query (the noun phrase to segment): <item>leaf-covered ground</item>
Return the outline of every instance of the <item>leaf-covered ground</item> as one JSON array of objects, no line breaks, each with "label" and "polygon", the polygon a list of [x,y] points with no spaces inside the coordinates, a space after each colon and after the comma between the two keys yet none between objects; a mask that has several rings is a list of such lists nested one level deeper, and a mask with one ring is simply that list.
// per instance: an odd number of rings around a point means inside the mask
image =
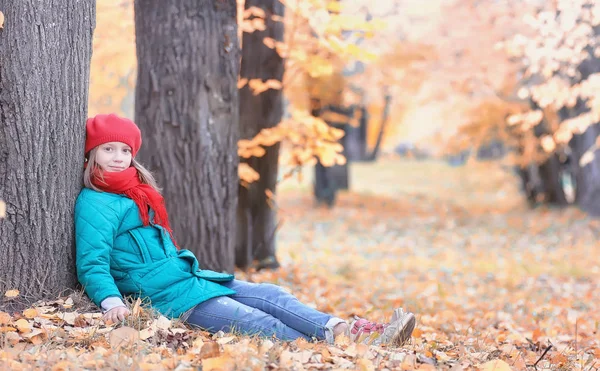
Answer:
[{"label": "leaf-covered ground", "polygon": [[543,208],[529,210],[521,204],[512,177],[484,166],[450,168],[443,165],[389,160],[375,166],[359,165],[353,166],[353,188],[361,192],[342,193],[334,209],[315,207],[307,185],[283,187],[278,201],[282,223],[278,238],[278,256],[284,267],[277,272],[239,273],[238,278],[279,283],[311,305],[346,319],[355,314],[376,320],[387,320],[394,307],[401,306],[417,314],[418,325],[411,343],[399,350],[351,344],[344,338],[335,345],[300,342],[287,343],[222,334],[212,336],[152,315],[142,308],[135,308],[136,315],[123,326],[107,327],[81,305],[82,299],[61,299],[24,312],[0,315],[0,369],[164,369],[245,370],[282,369],[521,370],[525,369],[592,370],[600,368],[600,286],[599,222],[574,209],[560,211]]}]

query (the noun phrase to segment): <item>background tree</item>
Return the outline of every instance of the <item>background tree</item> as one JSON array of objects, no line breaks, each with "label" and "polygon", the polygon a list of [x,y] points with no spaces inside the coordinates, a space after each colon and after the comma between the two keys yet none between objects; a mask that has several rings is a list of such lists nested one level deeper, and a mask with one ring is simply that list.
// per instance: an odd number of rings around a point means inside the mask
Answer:
[{"label": "background tree", "polygon": [[[531,110],[510,116],[507,123],[520,132],[529,134],[528,155],[521,163],[529,168],[523,177],[526,188],[536,190],[536,201],[565,205],[576,202],[585,210],[600,215],[600,160],[595,156],[600,144],[598,137],[598,124],[600,120],[600,35],[598,31],[600,24],[600,6],[593,0],[576,1],[563,0],[547,3],[527,19],[529,32],[518,35],[504,44],[510,55],[522,62],[524,79],[518,94],[531,103]],[[528,183],[535,183],[527,187]]]},{"label": "background tree", "polygon": [[235,0],[180,0],[173,4],[158,0],[137,0],[134,4],[138,70],[135,99],[135,120],[142,130],[144,143],[139,156],[156,174],[163,191],[171,217],[175,238],[180,246],[191,250],[197,255],[203,268],[231,272],[234,268],[235,216],[239,181],[237,171],[238,162],[237,149],[239,114],[237,80],[239,69],[239,48],[237,30]]},{"label": "background tree", "polygon": [[17,288],[27,295],[55,292],[76,284],[75,269],[73,218],[74,203],[81,186],[84,140],[93,29],[95,25],[95,1],[57,2],[52,6],[31,0],[0,0],[0,8],[4,16],[4,26],[0,31],[0,198],[6,202],[6,219],[0,219],[0,291]]},{"label": "background tree", "polygon": [[[258,173],[260,179],[251,183],[240,184],[237,217],[236,264],[240,267],[246,267],[254,260],[259,260],[259,267],[278,267],[275,255],[276,241],[277,215],[273,203],[269,202],[269,195],[275,195],[278,172],[279,148],[281,143],[277,142],[270,146],[265,147],[265,153],[260,157],[253,156],[247,159],[240,159]],[[265,20],[263,30],[258,29],[243,33],[240,79],[245,80],[275,81],[281,84],[284,72],[284,61],[277,51],[266,46],[263,41],[265,37],[281,43],[284,37],[284,5],[278,0],[245,0],[245,20],[251,23],[254,19]],[[245,83],[239,90],[240,108],[239,106],[241,139],[250,140],[261,132],[261,130],[271,128],[279,124],[283,116],[283,93],[281,89],[269,89],[257,94]]]}]

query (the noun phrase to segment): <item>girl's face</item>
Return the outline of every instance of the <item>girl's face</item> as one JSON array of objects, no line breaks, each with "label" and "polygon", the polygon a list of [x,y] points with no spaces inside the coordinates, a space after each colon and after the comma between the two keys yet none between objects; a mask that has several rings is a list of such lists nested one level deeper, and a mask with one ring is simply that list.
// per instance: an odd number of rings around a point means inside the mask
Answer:
[{"label": "girl's face", "polygon": [[110,172],[119,172],[125,170],[131,166],[132,158],[131,147],[125,143],[119,142],[108,142],[97,147],[95,162],[103,171]]}]

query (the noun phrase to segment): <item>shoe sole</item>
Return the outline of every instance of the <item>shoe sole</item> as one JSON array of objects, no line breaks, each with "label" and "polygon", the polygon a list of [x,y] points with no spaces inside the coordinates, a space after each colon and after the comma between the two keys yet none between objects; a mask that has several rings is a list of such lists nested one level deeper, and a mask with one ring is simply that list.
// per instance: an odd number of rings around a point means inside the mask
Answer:
[{"label": "shoe sole", "polygon": [[392,346],[399,347],[405,344],[411,337],[416,325],[416,319],[413,313],[407,313],[402,320],[402,327],[399,326],[398,332],[394,336],[391,342]]}]

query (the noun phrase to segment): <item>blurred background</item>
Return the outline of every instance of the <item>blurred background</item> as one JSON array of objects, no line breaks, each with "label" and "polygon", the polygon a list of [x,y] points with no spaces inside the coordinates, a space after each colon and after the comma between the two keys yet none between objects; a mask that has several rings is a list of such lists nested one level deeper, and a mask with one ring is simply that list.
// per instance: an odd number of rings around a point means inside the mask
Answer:
[{"label": "blurred background", "polygon": [[[286,1],[281,23],[285,25],[279,52],[284,58],[284,78],[276,87],[252,86],[254,90],[282,89],[284,110],[277,140],[281,140],[279,179],[291,172],[303,175],[277,184],[280,190],[301,189],[313,193],[316,201],[333,206],[337,192],[370,190],[371,182],[387,193],[417,192],[435,197],[453,197],[443,190],[449,187],[460,193],[456,202],[472,199],[478,205],[508,208],[544,204],[563,206],[575,204],[592,213],[600,211],[598,192],[599,162],[595,159],[598,107],[594,92],[598,92],[598,7],[592,2],[580,1],[488,0],[433,0],[425,2],[393,0],[374,2],[354,1]],[[112,111],[134,118],[136,66],[133,1],[103,0],[98,2],[89,102],[90,114]],[[265,14],[238,0],[238,33],[242,44],[242,33],[265,33]],[[344,133],[337,141],[314,134],[294,141],[292,133],[302,133],[322,123],[311,122],[307,117],[316,117]],[[242,179],[251,180],[253,175],[240,171]],[[342,144],[344,149],[327,145],[335,141]],[[434,188],[442,183],[442,190]]]}]

